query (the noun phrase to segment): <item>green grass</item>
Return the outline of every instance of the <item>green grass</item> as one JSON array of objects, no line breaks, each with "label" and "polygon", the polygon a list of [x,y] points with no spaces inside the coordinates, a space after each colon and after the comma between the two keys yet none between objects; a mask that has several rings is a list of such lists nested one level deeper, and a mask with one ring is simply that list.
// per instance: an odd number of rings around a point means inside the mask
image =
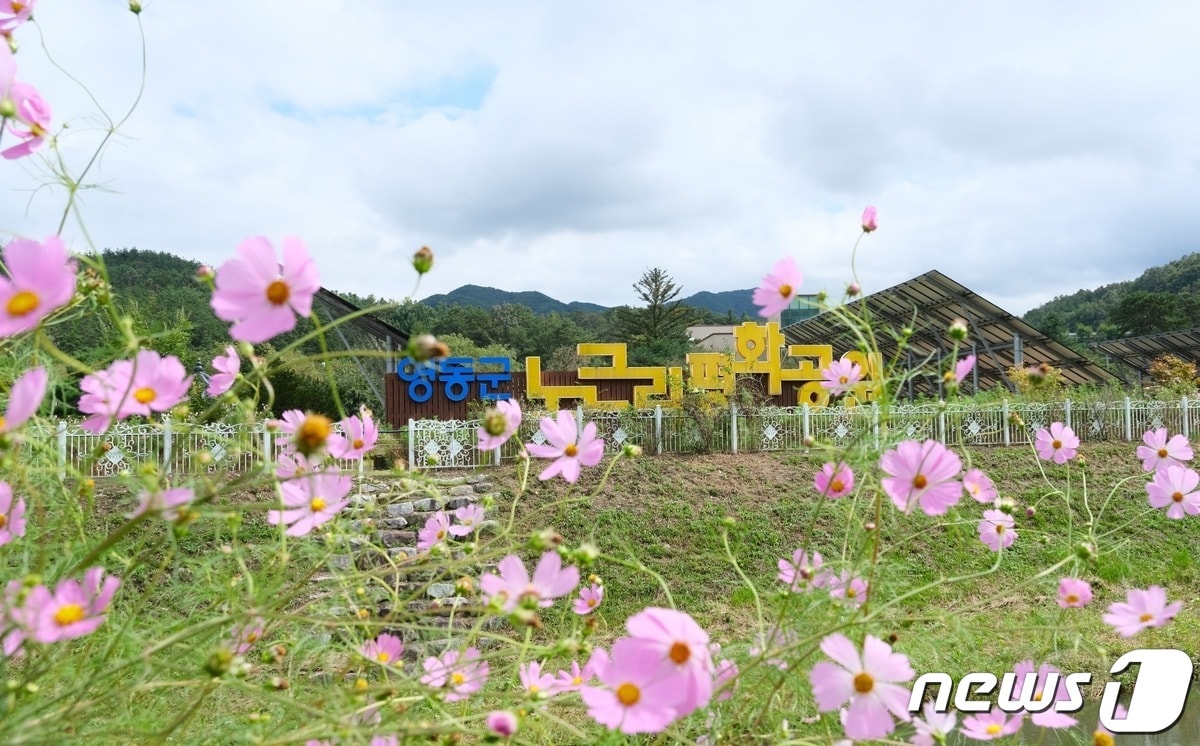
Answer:
[{"label": "green grass", "polygon": [[[539,630],[504,628],[491,633],[502,643],[487,649],[493,675],[479,700],[443,705],[421,702],[420,665],[409,663],[411,678],[386,680],[353,655],[358,643],[382,630],[430,627],[427,615],[387,620],[355,613],[384,603],[399,609],[410,596],[390,586],[386,573],[362,571],[331,577],[323,561],[330,552],[320,540],[289,541],[283,557],[277,530],[262,519],[271,492],[244,490],[218,497],[186,534],[177,537],[161,522],[146,523],[103,562],[124,581],[109,620],[96,634],[4,662],[11,688],[0,719],[0,740],[16,743],[162,743],[170,731],[173,743],[294,743],[336,730],[343,714],[388,693],[405,713],[385,712],[384,733],[398,722],[475,723],[490,707],[522,707],[515,662],[545,657],[551,671],[569,664],[572,644],[607,644],[624,633],[625,619],[648,606],[673,606],[692,615],[744,670],[737,697],[721,709],[727,737],[778,739],[785,719],[795,733],[822,734],[830,721],[808,726],[800,721],[816,715],[807,681],[822,631],[837,627],[856,640],[866,633],[893,639],[918,672],[1005,671],[1024,657],[1101,675],[1121,652],[1141,646],[1200,650],[1197,604],[1196,519],[1171,521],[1147,508],[1141,475],[1110,494],[1114,482],[1141,472],[1128,443],[1086,446],[1086,467],[1041,465],[1023,448],[975,450],[971,460],[995,479],[1003,495],[1018,500],[1017,540],[996,571],[972,580],[926,588],[942,577],[986,572],[996,556],[980,544],[975,525],[984,507],[965,499],[947,521],[899,513],[885,501],[877,533],[863,527],[875,515],[871,470],[858,464],[859,497],[819,502],[810,483],[821,455],[796,453],[645,458],[620,462],[597,495],[601,472],[591,469],[574,489],[559,480],[533,483],[515,504],[514,533],[486,541],[476,555],[443,567],[444,580],[471,573],[541,528],[555,528],[571,548],[592,541],[604,554],[590,569],[602,578],[607,592],[591,631],[562,602],[542,612]],[[865,622],[861,613],[830,600],[827,593],[785,594],[775,577],[777,561],[801,546],[819,550],[830,564],[868,574],[877,534],[880,542],[871,609],[905,592],[913,595]],[[111,486],[90,511],[83,500],[48,527],[70,556],[37,556],[39,572],[56,578],[101,535],[121,524],[132,502],[125,489]],[[1127,588],[1161,584],[1185,609],[1174,622],[1124,641],[1099,620],[1107,605],[1123,598]],[[266,636],[251,652],[246,676],[212,675],[205,667],[238,618],[252,612],[271,619]],[[578,742],[573,725],[597,733],[574,696],[522,722],[526,743]],[[798,645],[787,654],[787,672],[756,662],[749,649],[757,633],[780,621]],[[1058,578],[1073,571],[1092,582],[1096,596],[1090,608],[1063,612],[1054,602]],[[1076,561],[1040,579],[1036,574],[1067,556],[1094,533],[1099,535],[1095,562]],[[506,469],[488,471],[507,491],[494,513],[506,520],[513,505],[517,476]],[[679,726],[678,735],[687,741],[704,732],[704,718],[697,715]],[[216,615],[231,619],[205,629],[195,625]],[[155,642],[178,634],[177,643],[155,650]],[[4,548],[13,564],[16,543]],[[38,727],[16,729],[34,718]]]}]

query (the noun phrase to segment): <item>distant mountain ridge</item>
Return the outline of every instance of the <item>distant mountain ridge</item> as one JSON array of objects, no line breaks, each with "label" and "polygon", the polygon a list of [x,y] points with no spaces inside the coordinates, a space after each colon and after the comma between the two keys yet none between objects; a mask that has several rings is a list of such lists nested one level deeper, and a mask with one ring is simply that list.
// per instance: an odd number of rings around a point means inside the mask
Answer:
[{"label": "distant mountain ridge", "polygon": [[[542,315],[552,313],[568,314],[573,311],[581,311],[602,313],[611,309],[602,305],[580,301],[562,302],[538,291],[528,291],[516,292],[469,284],[455,289],[448,293],[431,295],[419,302],[432,306],[445,305],[456,305],[489,309],[497,305],[516,304],[528,307],[536,314]],[[758,308],[751,303],[752,289],[719,292],[701,291],[682,299],[683,304],[721,314],[731,313],[736,320],[744,316],[755,317]]]}]

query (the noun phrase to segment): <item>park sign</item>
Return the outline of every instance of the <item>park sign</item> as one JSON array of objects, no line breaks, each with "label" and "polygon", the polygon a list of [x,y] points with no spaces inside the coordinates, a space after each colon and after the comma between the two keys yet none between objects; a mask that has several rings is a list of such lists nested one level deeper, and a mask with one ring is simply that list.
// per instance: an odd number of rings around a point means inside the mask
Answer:
[{"label": "park sign", "polygon": [[[525,357],[525,371],[513,374],[511,359],[503,357],[448,357],[420,363],[405,357],[388,376],[386,391],[388,422],[400,428],[410,419],[470,419],[469,403],[516,398],[534,402],[548,410],[581,405],[590,409],[612,410],[630,407],[679,406],[686,388],[732,395],[742,377],[754,378],[763,395],[776,405],[824,407],[829,403],[829,391],[821,385],[822,371],[834,361],[832,346],[817,344],[787,345],[777,321],[763,324],[747,322],[733,328],[733,349],[727,352],[698,352],[687,354],[685,367],[630,366],[625,343],[584,343],[577,346],[579,356],[607,359],[607,365],[585,366],[573,371],[543,371],[539,357]],[[880,356],[850,351],[843,358],[862,367],[864,379],[852,385],[844,401],[850,405],[870,401],[876,397],[882,362]]]}]

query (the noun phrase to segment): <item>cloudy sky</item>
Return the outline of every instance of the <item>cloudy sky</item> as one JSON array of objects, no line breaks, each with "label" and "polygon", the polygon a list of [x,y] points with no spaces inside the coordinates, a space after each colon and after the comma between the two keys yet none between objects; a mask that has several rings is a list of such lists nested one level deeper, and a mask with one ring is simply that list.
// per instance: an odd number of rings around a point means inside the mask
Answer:
[{"label": "cloudy sky", "polygon": [[[472,283],[611,305],[635,301],[631,286],[648,266],[663,267],[690,293],[753,287],[779,258],[793,255],[806,274],[804,290],[844,288],[863,206],[877,205],[880,228],[859,247],[858,271],[865,290],[878,290],[935,267],[1016,313],[1076,289],[1134,277],[1146,268],[1200,249],[1199,5],[1192,3],[1063,2],[427,3],[363,0],[300,4],[290,0],[144,1],[147,67],[143,99],[88,176],[82,212],[87,234],[74,221],[63,231],[73,249],[137,246],[220,264],[247,235],[300,235],[318,261],[323,284],[333,289],[400,299],[412,289],[411,253],[427,243],[438,256],[417,297]],[[141,47],[136,20],[119,0],[41,0],[36,27],[18,31],[20,78],[38,86],[53,107],[63,161],[77,175],[94,151],[104,124],[87,92],[116,119],[138,92]],[[0,231],[38,237],[53,231],[65,202],[46,161],[5,166],[0,183]],[[87,87],[86,92],[51,64],[46,53]]]}]

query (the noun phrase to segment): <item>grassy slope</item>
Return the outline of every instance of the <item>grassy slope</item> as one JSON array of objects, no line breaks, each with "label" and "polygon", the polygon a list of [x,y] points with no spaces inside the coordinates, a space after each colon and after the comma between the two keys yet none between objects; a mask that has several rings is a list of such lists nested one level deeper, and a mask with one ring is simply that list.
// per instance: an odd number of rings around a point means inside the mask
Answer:
[{"label": "grassy slope", "polygon": [[[1127,650],[1142,647],[1171,647],[1200,651],[1195,550],[1200,546],[1200,518],[1174,522],[1148,508],[1141,475],[1112,490],[1116,481],[1142,473],[1129,444],[1088,444],[1084,469],[1040,463],[1025,449],[984,449],[972,452],[972,461],[994,477],[1002,495],[1018,500],[1018,541],[1005,553],[999,571],[984,578],[938,588],[913,596],[864,630],[878,636],[898,635],[897,650],[909,654],[916,672],[1003,671],[1024,658],[1052,661],[1065,670],[1094,671],[1096,685],[1105,681],[1111,661]],[[527,531],[552,525],[572,543],[589,538],[609,553],[620,556],[627,550],[668,581],[677,607],[692,614],[714,639],[742,661],[757,621],[754,596],[725,556],[720,535],[727,516],[735,519],[729,533],[734,556],[761,593],[768,621],[781,604],[775,563],[803,543],[817,503],[811,479],[820,456],[792,453],[647,458],[618,464],[608,484],[593,500],[559,507],[559,497],[592,493],[601,476],[594,470],[572,491],[560,480],[534,484],[519,504],[518,523]],[[920,514],[904,516],[885,503],[881,523],[884,550],[876,583],[888,599],[946,576],[986,570],[996,556],[979,542],[976,525],[985,507],[965,499],[951,515],[959,524],[928,530],[935,520]],[[861,524],[874,508],[863,498],[826,502],[816,520],[811,544],[833,562],[842,556],[852,567],[870,554],[869,536]],[[1124,600],[1126,588],[1165,585],[1170,600],[1184,600],[1184,609],[1174,622],[1123,641],[1100,620],[1109,603]],[[654,579],[601,561],[596,568],[607,584],[599,640],[620,636],[625,618],[647,605],[667,605],[667,598]],[[1093,515],[1111,492],[1112,498],[1098,522],[1099,532],[1117,531],[1098,542],[1100,556],[1095,563],[1072,562],[1041,579],[1030,581],[1038,572],[1071,554],[1071,548],[1086,537],[1083,477]],[[1054,603],[1058,580],[1073,571],[1092,583],[1096,597],[1089,608],[1064,612]],[[789,618],[785,628],[798,634],[855,618],[826,600]],[[784,676],[781,687],[793,697],[794,718],[812,714],[805,675]],[[792,671],[804,675],[815,659],[796,660]],[[1032,519],[1023,514],[1026,505],[1037,505]],[[1070,474],[1070,510],[1064,497]],[[1067,625],[1057,636],[1052,627]]]}]

